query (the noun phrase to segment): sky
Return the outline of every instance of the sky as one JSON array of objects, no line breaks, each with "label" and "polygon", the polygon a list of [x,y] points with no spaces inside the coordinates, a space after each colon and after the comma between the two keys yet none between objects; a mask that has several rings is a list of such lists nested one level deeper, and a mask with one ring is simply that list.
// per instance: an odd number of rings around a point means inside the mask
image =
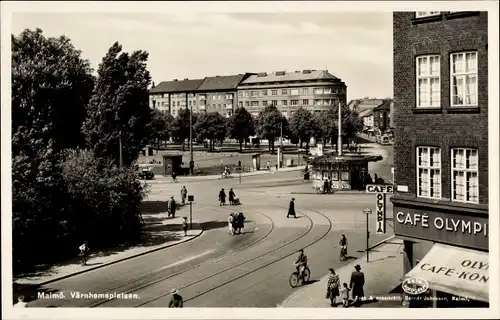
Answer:
[{"label": "sky", "polygon": [[124,51],[143,50],[149,52],[148,67],[153,81],[157,84],[162,81],[187,78],[192,79],[208,76],[237,74],[247,72],[293,71],[307,69],[325,69],[345,82],[348,88],[348,100],[363,97],[392,97],[392,12],[331,12],[327,13],[313,12],[266,12],[262,13],[228,12],[103,13],[43,13],[12,13],[11,32],[16,35],[26,29],[41,28],[46,36],[66,35],[96,69],[109,47],[116,41],[123,45]]}]

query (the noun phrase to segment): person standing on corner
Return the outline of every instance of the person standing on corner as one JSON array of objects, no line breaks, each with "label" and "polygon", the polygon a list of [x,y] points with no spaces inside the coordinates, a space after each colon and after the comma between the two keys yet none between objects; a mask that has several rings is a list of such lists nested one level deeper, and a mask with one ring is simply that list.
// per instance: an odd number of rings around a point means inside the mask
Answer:
[{"label": "person standing on corner", "polygon": [[289,218],[289,216],[294,216],[292,217],[297,218],[296,215],[295,208],[294,204],[295,198],[292,198],[289,205],[289,209],[288,211],[287,218]]},{"label": "person standing on corner", "polygon": [[172,296],[170,301],[169,304],[169,308],[183,308],[183,300],[182,296],[179,295],[179,291],[176,289],[172,289],[171,292]]},{"label": "person standing on corner", "polygon": [[230,187],[230,190],[228,194],[228,197],[230,205],[234,205],[235,194],[232,187],[231,189]]},{"label": "person standing on corner", "polygon": [[183,223],[182,225],[184,233],[184,236],[187,236],[188,224],[187,217],[183,217]]},{"label": "person standing on corner", "polygon": [[225,204],[226,195],[224,189],[223,187],[219,193],[219,196],[220,206],[226,205]]},{"label": "person standing on corner", "polygon": [[339,296],[340,292],[339,293],[340,282],[339,275],[335,273],[335,272],[333,268],[329,268],[330,273],[329,276],[327,286],[327,290],[326,299],[330,299],[331,305],[333,308],[336,304],[336,298]]},{"label": "person standing on corner", "polygon": [[359,264],[354,267],[355,271],[352,272],[350,282],[350,288],[352,288],[352,295],[354,302],[355,303],[359,303],[364,296],[364,289],[365,279],[364,274],[365,273],[361,272],[361,268]]},{"label": "person standing on corner", "polygon": [[184,205],[187,197],[187,193],[188,193],[187,189],[184,185],[183,188],[181,190],[181,200],[183,205]]}]

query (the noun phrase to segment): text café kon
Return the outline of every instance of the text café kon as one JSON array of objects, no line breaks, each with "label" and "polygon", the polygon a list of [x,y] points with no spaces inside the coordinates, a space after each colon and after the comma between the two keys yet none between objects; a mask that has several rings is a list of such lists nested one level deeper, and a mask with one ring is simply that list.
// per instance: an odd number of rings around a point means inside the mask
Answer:
[{"label": "text caf\u00e9 kon", "polygon": [[406,225],[410,225],[415,226],[420,225],[423,227],[428,228],[431,226],[439,230],[444,230],[452,232],[460,232],[464,233],[475,234],[474,235],[483,233],[485,237],[488,236],[488,224],[486,223],[473,222],[461,219],[435,217],[430,223],[428,214],[398,212],[396,216],[398,223]]}]

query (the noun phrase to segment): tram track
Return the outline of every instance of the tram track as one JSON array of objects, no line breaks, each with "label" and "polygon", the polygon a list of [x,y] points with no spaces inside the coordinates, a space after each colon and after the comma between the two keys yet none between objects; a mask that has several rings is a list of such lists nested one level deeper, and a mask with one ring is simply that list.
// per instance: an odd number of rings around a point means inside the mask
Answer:
[{"label": "tram track", "polygon": [[[213,263],[234,255],[242,251],[257,245],[267,239],[275,229],[275,225],[270,216],[258,210],[251,211],[260,214],[267,218],[270,222],[270,228],[263,236],[234,250],[231,250],[222,255],[215,258],[211,259],[174,273],[149,282],[146,284],[124,292],[126,294],[132,293],[143,288],[147,287],[185,273],[208,264]],[[162,272],[162,270],[159,270],[155,273],[149,273],[140,277],[130,280],[123,284],[106,289],[109,291],[116,291],[127,286],[133,285],[135,283],[139,283],[144,280]],[[107,299],[96,302],[88,306],[92,308],[108,303],[116,299]],[[228,211],[235,211],[230,208],[211,205],[205,205],[205,207],[212,207]],[[254,229],[257,225],[255,222]]]},{"label": "tram track", "polygon": [[[281,245],[272,249],[235,264],[229,266],[225,268],[188,284],[179,287],[178,289],[181,290],[200,284],[209,279],[237,269],[247,264],[269,256],[278,251],[288,247],[307,236],[313,229],[315,225],[311,217],[304,212],[298,211],[310,221],[309,226],[305,232]],[[222,260],[230,256],[256,245],[264,240],[273,232],[271,230],[264,239],[264,237],[255,242],[250,246],[246,246],[228,255],[223,256],[218,259],[207,261],[201,264],[155,281],[144,284],[125,293],[128,294],[140,292],[143,289],[149,288],[155,285],[174,277],[183,275],[192,270],[211,263]],[[270,265],[279,261],[283,260],[296,253],[296,250],[291,250],[291,252],[265,263],[264,265],[248,271],[238,276],[211,287],[207,290],[204,290],[186,299],[185,303],[215,290],[265,268]],[[301,247],[305,248],[309,247],[318,242],[328,235],[332,227],[332,222],[327,216],[318,211],[307,209],[310,211],[320,215],[328,221],[327,230],[321,234],[321,236],[314,239]],[[165,293],[143,302],[134,307],[145,306],[165,297],[171,293]],[[107,300],[92,305],[92,307],[100,306],[108,303],[112,300]],[[287,209],[285,207],[276,205],[268,204],[271,206]]]}]

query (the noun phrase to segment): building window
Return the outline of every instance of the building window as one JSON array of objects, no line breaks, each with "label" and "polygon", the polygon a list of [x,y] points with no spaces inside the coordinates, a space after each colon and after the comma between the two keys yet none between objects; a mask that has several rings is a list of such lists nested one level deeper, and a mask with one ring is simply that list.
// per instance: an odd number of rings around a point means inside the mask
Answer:
[{"label": "building window", "polygon": [[248,106],[246,107],[250,106],[250,102],[249,101],[245,101],[245,106]]},{"label": "building window", "polygon": [[301,90],[303,95],[308,95],[309,93],[309,89],[308,88],[304,88]]},{"label": "building window", "polygon": [[452,200],[460,202],[477,203],[479,202],[478,195],[478,149],[471,149],[457,148],[452,150]]},{"label": "building window", "polygon": [[315,99],[314,102],[315,105],[322,105],[323,104],[323,100],[319,99]]},{"label": "building window", "polygon": [[253,107],[257,107],[259,104],[259,102],[257,101],[251,101],[251,106]]},{"label": "building window", "polygon": [[299,89],[291,89],[290,91],[290,95],[299,95]]},{"label": "building window", "polygon": [[432,147],[417,147],[417,196],[425,198],[441,199],[441,171],[440,152],[440,148]]},{"label": "building window", "polygon": [[315,88],[314,91],[315,96],[317,94],[323,94],[323,88]]},{"label": "building window", "polygon": [[268,102],[264,100],[263,102],[262,100],[262,106],[265,107],[268,105]]},{"label": "building window", "polygon": [[262,95],[267,96],[268,95],[268,91],[266,90],[262,90]]},{"label": "building window", "polygon": [[243,107],[243,102],[239,101],[241,102],[238,102],[238,106],[241,107]]},{"label": "building window", "polygon": [[440,107],[440,57],[436,55],[431,56],[425,56],[417,57],[416,65],[417,75],[417,107],[426,108]]},{"label": "building window", "polygon": [[299,104],[299,100],[291,100],[291,105],[293,105],[294,106]]},{"label": "building window", "polygon": [[239,97],[243,97],[243,91],[239,91],[238,94]]},{"label": "building window", "polygon": [[245,96],[248,97],[250,96],[250,91],[246,90],[248,91],[245,91]]},{"label": "building window", "polygon": [[271,95],[275,96],[276,95],[277,95],[278,90],[271,90]]},{"label": "building window", "polygon": [[177,101],[177,106],[180,106],[180,101]]},{"label": "building window", "polygon": [[303,101],[303,105],[308,105],[309,104],[309,100],[308,99],[304,99]]},{"label": "building window", "polygon": [[287,89],[282,89],[282,95],[286,95],[288,93]]},{"label": "building window", "polygon": [[323,94],[331,94],[332,93],[332,89],[330,88],[324,88],[323,90]]},{"label": "building window", "polygon": [[251,91],[251,96],[259,96],[259,91]]},{"label": "building window", "polygon": [[286,100],[282,100],[282,104],[283,106],[287,106],[288,101]]},{"label": "building window", "polygon": [[272,100],[271,103],[271,105],[276,106],[277,104],[277,100]]},{"label": "building window", "polygon": [[457,53],[451,54],[450,64],[451,62],[451,106],[477,106],[477,52],[464,52],[462,53]]},{"label": "building window", "polygon": [[432,12],[416,12],[416,13],[415,17],[417,18],[421,18],[431,16],[439,15],[440,13],[439,11],[436,11]]}]

